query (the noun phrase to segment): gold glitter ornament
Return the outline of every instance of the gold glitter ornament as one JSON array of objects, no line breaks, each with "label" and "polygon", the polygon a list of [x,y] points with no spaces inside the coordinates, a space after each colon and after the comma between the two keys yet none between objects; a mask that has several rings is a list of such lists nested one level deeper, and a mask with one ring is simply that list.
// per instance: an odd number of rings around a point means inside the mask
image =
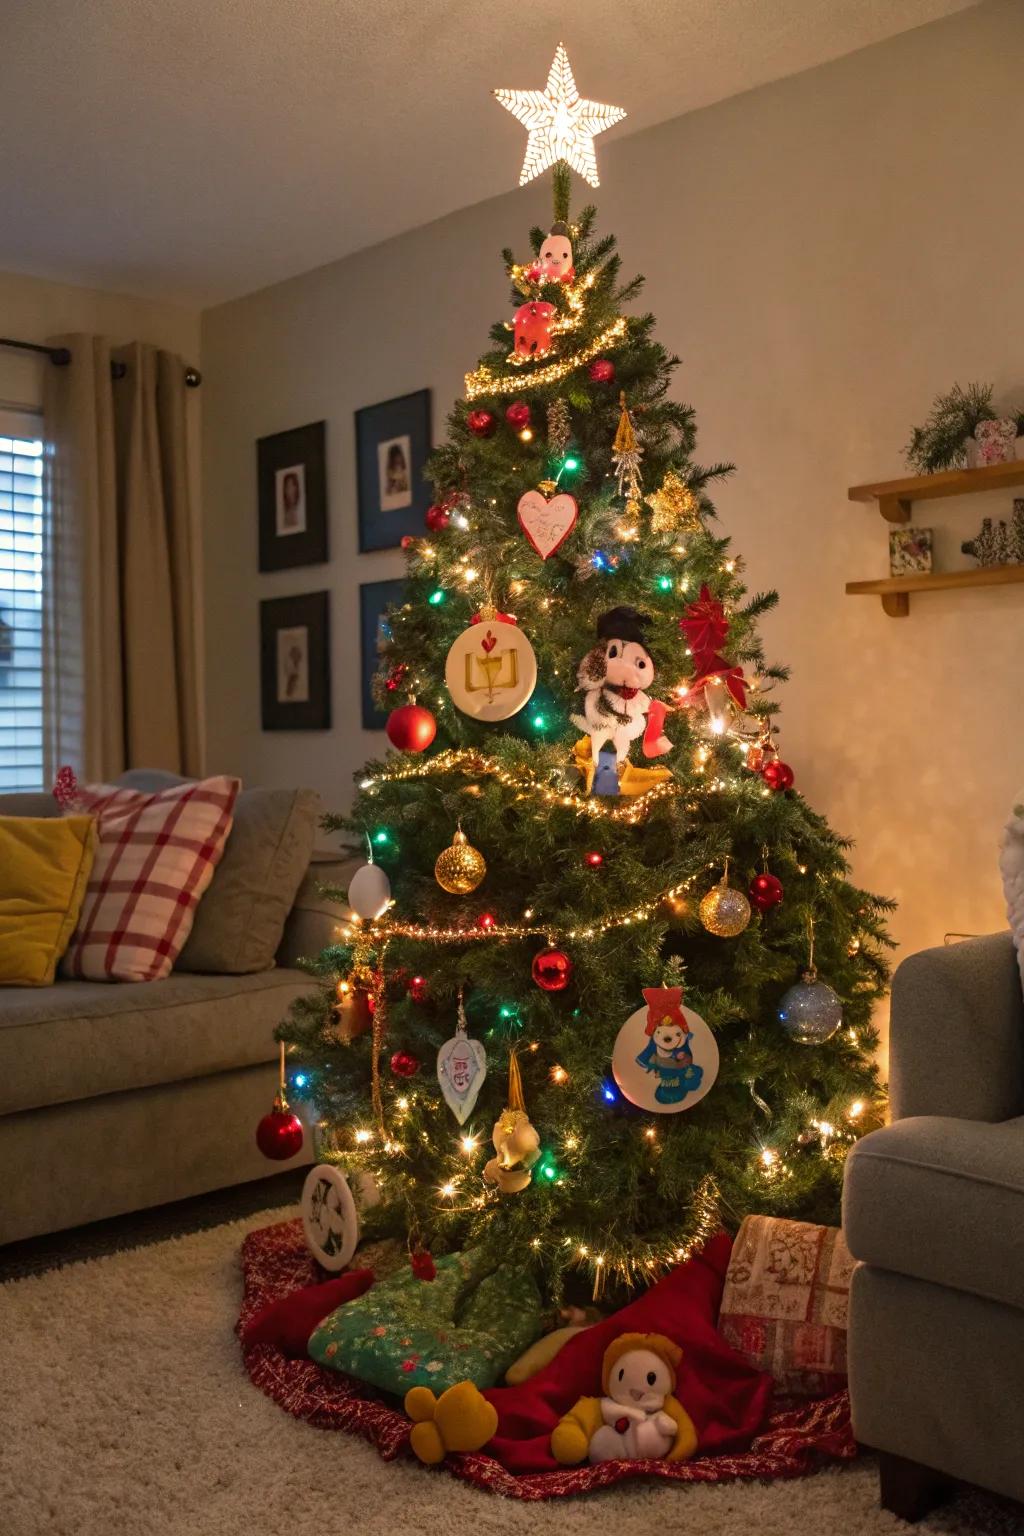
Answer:
[{"label": "gold glitter ornament", "polygon": [[645,498],[653,513],[651,528],[654,533],[676,532],[689,533],[699,532],[701,527],[698,513],[699,503],[697,496],[674,469],[666,473],[659,490]]},{"label": "gold glitter ornament", "polygon": [[475,890],[485,877],[487,867],[483,855],[469,843],[467,837],[459,827],[454,836],[451,845],[438,856],[434,870],[436,882],[449,894],[466,895]]},{"label": "gold glitter ornament", "polygon": [[746,895],[741,891],[729,886],[727,870],[719,883],[706,893],[700,904],[699,911],[700,919],[707,930],[715,936],[726,938],[736,937],[746,929],[751,919],[751,907]]}]

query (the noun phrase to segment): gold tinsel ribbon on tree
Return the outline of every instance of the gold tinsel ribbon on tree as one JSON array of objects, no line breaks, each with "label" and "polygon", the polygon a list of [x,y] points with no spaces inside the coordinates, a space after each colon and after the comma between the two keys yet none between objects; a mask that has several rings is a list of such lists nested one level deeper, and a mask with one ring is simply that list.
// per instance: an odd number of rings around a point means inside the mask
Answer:
[{"label": "gold tinsel ribbon on tree", "polygon": [[372,994],[373,1008],[372,1030],[371,1085],[372,1107],[377,1126],[382,1138],[386,1136],[380,1073],[380,1057],[386,1031],[385,974],[384,963],[388,940],[383,940],[379,950]]}]

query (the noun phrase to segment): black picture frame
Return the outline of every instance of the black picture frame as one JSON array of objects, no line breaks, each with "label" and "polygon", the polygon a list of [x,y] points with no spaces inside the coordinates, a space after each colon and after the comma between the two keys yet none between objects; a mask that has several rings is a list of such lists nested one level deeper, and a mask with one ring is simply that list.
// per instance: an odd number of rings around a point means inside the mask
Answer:
[{"label": "black picture frame", "polygon": [[401,578],[360,584],[361,691],[362,725],[365,730],[384,730],[389,713],[375,705],[372,693],[372,679],[378,668],[380,659],[379,642],[381,635],[381,622],[388,606],[398,606],[404,600],[405,582]]},{"label": "black picture frame", "polygon": [[[432,447],[431,390],[424,389],[355,411],[359,553],[398,547],[405,536],[424,533],[424,516],[433,498],[423,470]],[[389,451],[396,452],[404,463],[404,479],[390,492],[383,476]]]},{"label": "black picture frame", "polygon": [[[317,592],[265,600],[260,603],[260,663],[262,728],[267,731],[306,730],[329,730],[331,722],[329,592]],[[293,686],[297,695],[293,700],[285,696]]]},{"label": "black picture frame", "polygon": [[257,462],[259,543],[259,572],[268,572],[327,562],[328,558],[328,525],[325,421],[318,421],[257,439]]}]

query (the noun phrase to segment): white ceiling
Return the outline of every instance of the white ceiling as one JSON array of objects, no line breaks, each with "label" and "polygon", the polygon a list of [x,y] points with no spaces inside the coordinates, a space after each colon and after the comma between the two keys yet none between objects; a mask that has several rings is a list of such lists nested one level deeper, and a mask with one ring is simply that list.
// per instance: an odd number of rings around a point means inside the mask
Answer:
[{"label": "white ceiling", "polygon": [[500,0],[0,0],[0,269],[205,307],[328,262],[517,185],[525,131],[490,98],[490,87],[542,88],[558,38],[565,40],[581,95],[626,107],[629,117],[597,141],[598,157],[610,140],[970,6],[975,0],[560,0],[556,6]]}]

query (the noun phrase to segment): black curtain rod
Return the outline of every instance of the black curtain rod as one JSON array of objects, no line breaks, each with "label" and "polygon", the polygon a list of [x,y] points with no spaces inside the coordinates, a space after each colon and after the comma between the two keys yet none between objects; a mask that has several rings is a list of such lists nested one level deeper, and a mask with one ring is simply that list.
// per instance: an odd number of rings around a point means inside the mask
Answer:
[{"label": "black curtain rod", "polygon": [[[0,337],[0,346],[47,356],[52,364],[59,367],[68,366],[72,361],[72,353],[67,347],[52,347],[40,344],[18,341],[13,339]],[[186,367],[184,374],[185,385],[190,388],[197,388],[202,382],[201,374],[196,368]],[[111,374],[114,379],[124,378],[127,372],[127,365],[121,361],[111,361]]]}]

